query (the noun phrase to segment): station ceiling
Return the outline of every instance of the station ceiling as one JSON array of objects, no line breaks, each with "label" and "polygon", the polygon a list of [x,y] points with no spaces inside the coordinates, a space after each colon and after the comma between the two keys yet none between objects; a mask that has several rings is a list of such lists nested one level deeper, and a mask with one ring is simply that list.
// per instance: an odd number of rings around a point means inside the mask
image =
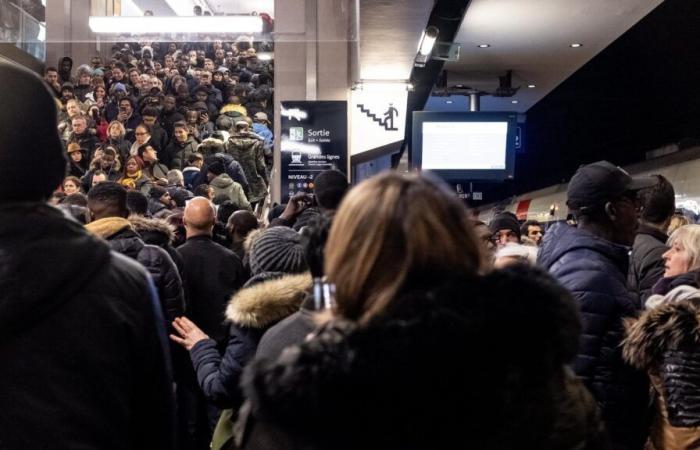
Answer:
[{"label": "station ceiling", "polygon": [[[461,58],[456,62],[449,62],[445,65],[448,86],[459,84],[486,91],[493,91],[498,85],[498,76],[513,69],[513,87],[523,86],[514,98],[482,97],[481,110],[490,111],[504,110],[525,112],[659,5],[663,0],[472,0],[454,42],[461,44]],[[570,44],[582,44],[573,49]],[[480,49],[479,45],[490,45]]]}]

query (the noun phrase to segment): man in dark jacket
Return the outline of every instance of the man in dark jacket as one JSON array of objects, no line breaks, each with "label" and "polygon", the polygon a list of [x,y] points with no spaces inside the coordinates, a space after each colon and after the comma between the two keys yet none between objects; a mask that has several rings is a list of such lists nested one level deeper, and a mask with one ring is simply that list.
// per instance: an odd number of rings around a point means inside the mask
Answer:
[{"label": "man in dark jacket", "polygon": [[163,103],[163,107],[161,112],[159,121],[161,126],[172,139],[174,128],[174,124],[185,120],[184,116],[176,110],[176,101],[175,96],[169,94],[164,97]]},{"label": "man in dark jacket", "polygon": [[163,313],[169,324],[174,318],[182,315],[185,309],[182,282],[174,262],[164,250],[155,246],[145,244],[141,238],[134,230],[130,222],[126,219],[129,214],[126,204],[126,189],[117,183],[113,182],[104,182],[93,187],[88,194],[88,208],[90,212],[91,221],[86,225],[86,229],[95,235],[106,240],[112,249],[127,256],[139,262],[151,273],[160,296]]},{"label": "man in dark jacket", "polygon": [[80,145],[80,148],[84,150],[88,161],[91,161],[94,155],[95,150],[100,142],[92,131],[88,128],[87,119],[85,116],[80,115],[72,118],[72,132],[68,140],[68,143],[76,143]]},{"label": "man in dark jacket", "polygon": [[631,254],[628,281],[630,290],[638,296],[642,307],[649,296],[655,283],[662,278],[665,270],[662,255],[667,251],[666,242],[668,238],[666,231],[675,210],[675,194],[673,186],[666,178],[660,175],[656,175],[657,184],[652,188],[640,191],[640,201],[643,206],[640,221]]},{"label": "man in dark jacket", "polygon": [[621,169],[604,160],[580,168],[569,183],[567,204],[576,216],[580,227],[575,228],[565,224],[556,224],[546,235],[537,260],[572,293],[581,310],[583,331],[579,350],[573,362],[573,369],[584,382],[598,402],[611,439],[618,449],[641,449],[647,434],[644,424],[644,414],[647,401],[645,375],[636,371],[622,362],[620,346],[623,331],[622,318],[636,316],[639,308],[636,300],[627,289],[626,280],[628,268],[628,246],[632,245],[637,224],[637,190],[653,185],[653,179],[634,179]]},{"label": "man in dark jacket", "polygon": [[[4,144],[0,151],[0,252],[3,256],[0,271],[0,357],[2,365],[0,372],[0,448],[9,450],[33,448],[128,449],[174,449],[174,406],[162,318],[149,276],[138,264],[110,250],[108,246],[86,233],[82,226],[44,203],[63,177],[66,163],[56,129],[56,109],[53,97],[37,76],[14,65],[0,63],[1,92],[4,108],[0,108],[0,137]],[[35,167],[41,174],[37,182],[27,185],[22,167]]]},{"label": "man in dark jacket", "polygon": [[164,155],[167,159],[162,161],[171,169],[183,170],[187,165],[190,156],[196,152],[198,144],[194,138],[190,136],[187,124],[184,122],[176,122],[174,126],[173,136],[169,144],[165,149]]}]

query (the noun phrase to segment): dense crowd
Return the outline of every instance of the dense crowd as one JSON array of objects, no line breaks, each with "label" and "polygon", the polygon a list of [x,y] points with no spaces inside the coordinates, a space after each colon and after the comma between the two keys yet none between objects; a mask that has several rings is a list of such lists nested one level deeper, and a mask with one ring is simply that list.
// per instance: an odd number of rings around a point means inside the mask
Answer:
[{"label": "dense crowd", "polygon": [[[700,225],[676,223],[674,187],[662,176],[635,178],[605,160],[581,167],[573,176],[566,191],[573,221],[546,225],[502,212],[488,224],[479,222],[442,182],[428,174],[383,173],[351,188],[344,173],[332,170],[317,174],[312,194],[300,193],[263,216],[258,206],[266,196],[272,136],[249,126],[258,88],[268,93],[262,71],[254,82],[238,62],[222,92],[245,85],[247,101],[221,104],[196,49],[183,59],[174,45],[165,54],[143,45],[135,72],[119,69],[126,47],[106,76],[95,60],[89,76],[78,71],[78,86],[56,91],[66,108],[57,117],[50,70],[45,81],[17,67],[0,63],[4,108],[0,109],[0,378],[0,448],[115,449],[558,449],[692,449],[700,446],[700,288]],[[158,92],[155,61],[169,57],[183,67]],[[270,112],[256,111],[253,125],[265,125]],[[27,183],[25,168],[36,167],[41,177]],[[210,46],[217,64],[227,48]]]},{"label": "dense crowd", "polygon": [[217,41],[179,44],[156,42],[125,43],[114,46],[111,61],[105,62],[98,56],[74,70],[71,58],[62,58],[58,68],[48,67],[43,78],[59,102],[58,130],[70,161],[64,182],[54,195],[53,204],[68,204],[73,212],[80,214],[87,194],[94,185],[103,181],[115,181],[129,190],[141,192],[149,200],[149,213],[158,217],[176,216],[173,220],[181,220],[181,209],[196,191],[205,192],[215,204],[230,203],[236,209],[253,209],[267,197],[274,139],[271,129],[274,64],[258,59],[257,50],[269,50],[270,43],[254,41],[252,37],[241,36],[234,42]]}]

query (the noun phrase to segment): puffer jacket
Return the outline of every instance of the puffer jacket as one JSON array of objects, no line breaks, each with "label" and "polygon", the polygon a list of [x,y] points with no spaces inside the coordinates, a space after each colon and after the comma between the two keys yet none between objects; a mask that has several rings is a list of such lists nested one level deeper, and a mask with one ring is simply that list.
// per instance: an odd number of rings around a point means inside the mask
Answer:
[{"label": "puffer jacket", "polygon": [[312,284],[311,275],[307,274],[287,275],[280,274],[257,283],[255,278],[250,280],[240,291],[233,295],[226,309],[226,318],[230,323],[228,343],[223,357],[219,354],[215,341],[211,339],[201,341],[194,346],[190,352],[200,386],[207,398],[218,406],[224,408],[239,407],[242,401],[239,382],[243,367],[254,357],[259,341],[266,330],[281,320],[299,310],[300,306]]},{"label": "puffer jacket", "polygon": [[254,202],[259,201],[265,197],[267,192],[267,180],[266,167],[264,157],[263,142],[257,136],[253,136],[247,133],[233,133],[226,144],[225,151],[241,164],[250,188],[250,194],[249,201]]},{"label": "puffer jacket", "polygon": [[228,174],[223,173],[212,180],[209,184],[213,188],[215,197],[219,195],[225,195],[233,202],[241,208],[246,209],[251,209],[251,206],[245,194],[241,185],[232,180]]},{"label": "puffer jacket", "polygon": [[627,248],[602,239],[587,231],[564,224],[556,224],[548,230],[538,255],[538,264],[549,271],[573,296],[581,311],[583,330],[580,347],[573,363],[573,369],[593,394],[601,408],[603,418],[614,444],[621,448],[640,449],[646,436],[645,428],[647,396],[647,384],[644,375],[622,361],[620,345],[623,335],[623,318],[636,316],[639,311],[637,300],[629,293],[626,285],[628,269],[628,252]]},{"label": "puffer jacket", "polygon": [[197,141],[192,137],[188,137],[187,141],[183,143],[178,142],[173,138],[165,150],[165,153],[169,159],[169,162],[163,158],[163,162],[171,169],[183,170],[187,165],[189,156],[197,151]]},{"label": "puffer jacket", "polygon": [[130,222],[126,219],[115,217],[111,217],[98,220],[87,224],[85,228],[93,234],[106,240],[112,250],[125,255],[137,261],[145,267],[152,277],[159,295],[164,316],[169,328],[174,319],[183,315],[185,310],[184,297],[182,282],[174,262],[164,250],[155,246],[145,244],[141,238],[134,230]]},{"label": "puffer jacket", "polygon": [[87,233],[82,226],[56,209],[43,204],[0,205],[0,360],[0,446],[3,450],[42,449],[124,450],[131,449],[174,449],[175,422],[174,403],[165,334],[158,302],[147,273],[141,266],[122,255],[111,251],[105,243]]},{"label": "puffer jacket", "polygon": [[544,272],[522,267],[515,267],[483,277],[414,277],[395,302],[393,309],[363,326],[340,320],[329,323],[313,338],[296,347],[287,348],[277,360],[256,360],[245,369],[242,385],[256,424],[252,433],[243,437],[242,449],[380,449],[393,450],[474,448],[482,450],[511,449],[566,450],[608,448],[594,401],[565,365],[575,355],[580,326],[576,308],[568,294]]},{"label": "puffer jacket", "polygon": [[664,261],[662,256],[668,249],[666,243],[668,236],[664,233],[654,228],[640,224],[632,249],[630,257],[630,265],[628,277],[628,285],[632,293],[639,297],[640,306],[643,306],[647,298],[652,294],[651,290],[654,285],[664,275]]},{"label": "puffer jacket", "polygon": [[681,286],[674,289],[656,302],[657,306],[647,309],[639,319],[627,321],[628,334],[623,344],[623,353],[626,360],[631,364],[648,373],[655,393],[655,416],[651,426],[650,441],[656,450],[687,450],[700,448],[700,346],[700,291],[696,288],[688,286]]}]

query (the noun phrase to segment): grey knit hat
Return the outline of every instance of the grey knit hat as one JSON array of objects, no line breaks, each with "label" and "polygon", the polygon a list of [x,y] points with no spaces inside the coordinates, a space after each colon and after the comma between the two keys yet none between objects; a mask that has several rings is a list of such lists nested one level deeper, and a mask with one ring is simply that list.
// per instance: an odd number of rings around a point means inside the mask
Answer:
[{"label": "grey knit hat", "polygon": [[290,228],[282,226],[268,228],[260,233],[251,245],[249,252],[249,262],[252,276],[265,272],[300,273],[306,271],[308,267],[305,258],[305,252],[302,236]]}]

